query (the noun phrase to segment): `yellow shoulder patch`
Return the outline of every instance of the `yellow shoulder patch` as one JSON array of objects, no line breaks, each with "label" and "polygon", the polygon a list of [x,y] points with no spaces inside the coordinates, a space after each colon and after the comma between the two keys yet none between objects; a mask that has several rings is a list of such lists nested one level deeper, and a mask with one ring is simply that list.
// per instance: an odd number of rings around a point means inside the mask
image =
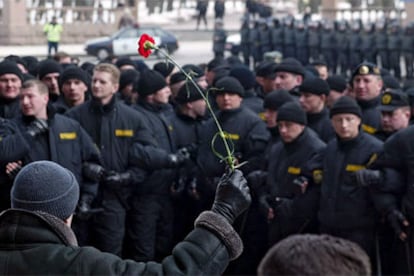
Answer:
[{"label": "yellow shoulder patch", "polygon": [[299,175],[301,173],[301,169],[297,167],[288,167],[288,173],[290,174]]},{"label": "yellow shoulder patch", "polygon": [[73,140],[77,138],[77,136],[76,132],[61,132],[63,133],[59,133],[59,138],[62,140]]},{"label": "yellow shoulder patch", "polygon": [[115,132],[115,136],[120,137],[132,137],[134,134],[133,130],[127,129],[116,129]]},{"label": "yellow shoulder patch", "polygon": [[345,169],[348,172],[355,172],[366,168],[366,166],[362,165],[348,164]]},{"label": "yellow shoulder patch", "polygon": [[371,134],[375,134],[377,131],[378,130],[373,127],[365,124],[362,124],[362,128],[366,133]]},{"label": "yellow shoulder patch", "polygon": [[366,166],[366,167],[370,167],[378,158],[378,157],[377,153],[374,153],[370,158]]},{"label": "yellow shoulder patch", "polygon": [[322,182],[323,178],[323,171],[321,170],[314,170],[312,174],[313,174],[313,180],[315,184],[320,184]]},{"label": "yellow shoulder patch", "polygon": [[224,138],[232,140],[239,140],[240,138],[241,137],[237,134],[234,134],[225,132],[224,134]]},{"label": "yellow shoulder patch", "polygon": [[259,117],[264,121],[265,121],[265,113],[264,112],[260,112],[259,114],[258,112]]}]

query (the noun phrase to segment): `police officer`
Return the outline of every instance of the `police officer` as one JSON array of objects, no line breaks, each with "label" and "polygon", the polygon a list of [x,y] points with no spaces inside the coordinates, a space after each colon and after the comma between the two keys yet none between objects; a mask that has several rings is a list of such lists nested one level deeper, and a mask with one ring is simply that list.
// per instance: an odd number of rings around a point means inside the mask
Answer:
[{"label": "police officer", "polygon": [[366,23],[363,28],[363,32],[361,34],[361,49],[364,62],[365,61],[373,63],[376,63],[375,48],[375,36],[374,38],[375,32],[375,25],[370,23]]},{"label": "police officer", "polygon": [[329,70],[329,71],[334,72],[336,71],[336,65],[334,62],[334,50],[336,45],[335,36],[333,28],[333,23],[329,21],[327,21],[324,25],[321,34],[320,46],[322,58],[326,63]]},{"label": "police officer", "polygon": [[303,81],[305,75],[305,71],[301,63],[297,59],[291,58],[286,58],[280,63],[275,67],[274,71],[276,74],[274,82],[275,82],[275,90],[283,89],[290,91],[292,95],[299,96],[298,92],[295,90]]},{"label": "police officer", "polygon": [[295,47],[296,55],[297,59],[304,65],[306,65],[309,63],[308,44],[308,33],[303,22],[304,21],[298,21],[296,25],[295,32],[294,31],[295,37]]},{"label": "police officer", "polygon": [[369,134],[373,134],[381,128],[381,114],[379,110],[381,99],[380,95],[383,83],[380,73],[380,69],[374,64],[366,62],[363,62],[355,68],[351,77],[353,90],[356,96],[356,99],[362,111],[362,129]]},{"label": "police officer", "polygon": [[[244,90],[239,81],[232,77],[223,77],[216,83],[214,92],[219,110],[217,118],[224,132],[227,140],[230,145],[239,164],[247,160],[247,163],[240,168],[246,175],[258,167],[260,162],[257,161],[261,156],[266,146],[269,136],[264,122],[258,116],[248,109],[242,106],[242,102]],[[206,204],[211,204],[210,200],[214,193],[216,184],[215,179],[225,171],[226,163],[221,161],[216,152],[222,156],[227,156],[222,138],[214,139],[218,130],[212,118],[206,123],[200,136],[202,138],[197,155],[197,161],[206,184],[204,185],[206,197]],[[214,142],[212,150],[212,141]]]},{"label": "police officer", "polygon": [[259,37],[259,27],[260,25],[258,20],[254,20],[250,29],[249,35],[250,51],[250,56],[252,57],[253,61],[253,67],[257,66],[260,61],[261,51]]},{"label": "police officer", "polygon": [[246,66],[250,67],[250,51],[251,43],[249,38],[250,34],[250,24],[249,20],[245,19],[242,23],[240,30],[240,49],[243,57],[243,61]]},{"label": "police officer", "polygon": [[241,65],[232,67],[229,72],[229,76],[236,78],[244,88],[244,92],[242,105],[248,108],[257,114],[263,119],[263,99],[259,97],[256,93],[255,89],[256,81],[254,73],[247,66]]},{"label": "police officer", "polygon": [[84,245],[88,244],[88,235],[86,226],[81,228],[81,224],[77,218],[86,218],[91,208],[92,202],[97,195],[98,183],[93,179],[83,173],[82,168],[86,163],[100,164],[100,154],[94,145],[91,139],[84,129],[76,121],[56,113],[52,106],[48,106],[49,99],[47,86],[37,80],[28,80],[23,84],[20,99],[21,116],[10,121],[10,124],[1,129],[2,145],[2,151],[1,162],[7,162],[6,171],[12,181],[20,168],[31,162],[39,160],[51,160],[63,166],[73,172],[81,186],[80,187],[81,194],[79,205],[83,207],[78,210],[78,215],[75,221],[75,231],[78,236],[79,242]]},{"label": "police officer", "polygon": [[214,4],[215,17],[216,21],[218,19],[224,20],[223,19],[225,12],[225,4],[224,0],[216,0]]},{"label": "police officer", "polygon": [[80,123],[82,127],[86,130],[101,152],[105,175],[101,179],[98,199],[103,209],[102,213],[94,218],[94,246],[103,251],[115,253],[120,256],[124,239],[126,211],[129,207],[127,198],[131,195],[132,186],[145,178],[145,173],[135,167],[129,158],[130,150],[136,142],[151,146],[153,137],[142,119],[142,115],[133,109],[123,104],[115,97],[119,84],[120,71],[116,66],[104,63],[95,66],[92,81],[92,99],[70,110],[67,115]]},{"label": "police officer", "polygon": [[399,79],[401,76],[401,67],[400,63],[401,51],[401,35],[400,26],[395,23],[390,26],[389,34],[388,32],[387,47],[389,59],[389,65],[388,69],[393,71],[395,77]]},{"label": "police officer", "polygon": [[213,35],[213,48],[214,56],[217,57],[224,57],[225,45],[226,40],[227,38],[227,34],[225,30],[224,29],[223,21],[219,20],[218,19],[215,23],[215,27]]},{"label": "police officer", "polygon": [[[277,126],[277,119],[278,109],[284,104],[291,101],[294,101],[294,97],[292,97],[290,93],[286,90],[276,90],[271,92],[264,97],[264,115],[267,128],[271,135],[271,139],[269,141],[265,155],[266,156],[265,160],[269,160],[269,153],[272,146],[276,143],[280,141],[280,137],[279,130]],[[267,168],[267,161],[266,164],[263,168]]]},{"label": "police officer", "polygon": [[377,211],[381,211],[381,198],[369,186],[360,184],[355,180],[355,176],[359,171],[373,163],[382,150],[382,142],[374,137],[360,130],[360,125],[362,121],[362,114],[361,109],[353,98],[343,96],[336,101],[330,111],[330,115],[337,137],[328,143],[323,160],[323,177],[321,188],[320,208],[318,215],[321,233],[325,233],[354,241],[364,249],[374,263],[375,227],[379,213]]},{"label": "police officer", "polygon": [[258,39],[258,40],[260,44],[260,53],[258,61],[260,62],[263,60],[264,54],[270,51],[271,49],[270,30],[267,23],[265,19],[259,19]]},{"label": "police officer", "polygon": [[307,123],[308,127],[315,131],[319,135],[320,139],[326,143],[333,138],[334,138],[335,134],[329,119],[329,112],[325,105],[326,99],[329,93],[329,87],[326,81],[319,78],[308,78],[300,85],[298,89],[300,93],[299,101],[301,106],[306,113],[307,119]]},{"label": "police officer", "polygon": [[333,70],[334,73],[339,74],[341,74],[345,76],[348,75],[349,65],[349,35],[347,26],[346,22],[342,21],[340,21],[337,25],[337,29],[334,33],[335,37],[336,46],[334,50],[335,54],[334,58],[336,58],[337,69],[336,72]]},{"label": "police officer", "polygon": [[258,85],[256,89],[257,93],[260,97],[264,97],[267,94],[276,89],[275,80],[276,75],[275,70],[277,65],[275,62],[271,61],[265,61],[257,65],[255,70],[256,80],[256,81]]},{"label": "police officer", "polygon": [[[148,175],[144,181],[137,186],[133,193],[131,201],[131,207],[129,218],[128,237],[131,241],[128,245],[128,251],[129,257],[139,261],[161,260],[172,249],[173,219],[173,210],[170,192],[175,176],[175,171],[168,168],[168,163],[165,168],[155,168],[151,166],[147,168]],[[153,138],[157,148],[162,149],[165,153],[164,157],[167,163],[170,155],[176,151],[176,147],[173,135],[174,130],[170,121],[163,113],[168,105],[169,99],[171,92],[163,76],[155,70],[146,70],[141,73],[140,79],[137,84],[137,89],[139,96],[137,105],[133,107],[140,112],[142,117],[146,124],[151,130]]]},{"label": "police officer", "polygon": [[57,100],[60,94],[59,85],[59,78],[63,70],[62,66],[57,62],[51,59],[47,59],[42,61],[38,64],[38,68],[37,72],[38,72],[37,78],[41,81],[46,84],[49,90],[49,95],[51,102],[53,102]]},{"label": "police officer", "polygon": [[281,26],[280,20],[276,18],[274,18],[273,21],[273,25],[271,29],[270,30],[270,37],[272,48],[273,51],[277,51],[283,54],[283,29]]},{"label": "police officer", "polygon": [[19,100],[20,90],[22,85],[23,75],[21,71],[15,63],[10,61],[4,61],[0,63],[0,117],[5,118],[12,118],[18,115],[20,111],[19,108]]},{"label": "police officer", "polygon": [[59,85],[61,94],[57,100],[53,104],[56,109],[58,113],[64,113],[68,110],[73,107],[81,104],[85,102],[88,98],[88,93],[90,82],[89,76],[85,71],[78,67],[69,67],[63,71],[59,78]]},{"label": "police officer", "polygon": [[349,61],[350,68],[354,68],[359,64],[360,64],[362,60],[361,45],[362,40],[361,37],[361,28],[360,23],[357,21],[352,23],[352,27],[351,31],[349,35]]},{"label": "police officer", "polygon": [[344,93],[347,88],[347,84],[346,80],[343,76],[339,75],[333,75],[328,77],[326,81],[327,81],[328,84],[330,89],[329,94],[326,101],[327,108],[331,108],[334,102],[339,98],[344,95]]},{"label": "police officer", "polygon": [[278,109],[277,122],[281,140],[272,147],[267,170],[268,174],[265,189],[261,194],[260,199],[260,203],[265,216],[269,223],[269,247],[287,236],[296,233],[317,232],[316,215],[319,202],[319,193],[321,177],[321,155],[325,147],[325,145],[311,129],[306,126],[307,122],[305,113],[296,102],[287,102]]},{"label": "police officer", "polygon": [[177,148],[185,148],[189,149],[189,153],[192,158],[185,161],[183,165],[179,169],[172,191],[174,198],[174,242],[181,240],[193,227],[193,222],[195,218],[201,210],[197,179],[198,169],[193,161],[195,158],[195,151],[198,145],[200,138],[200,129],[204,124],[204,118],[206,110],[206,103],[201,94],[206,92],[200,87],[195,85],[191,82],[185,82],[175,98],[176,104],[175,115],[170,118],[174,130],[172,134]]},{"label": "police officer", "polygon": [[[384,144],[384,154],[377,162],[385,168],[391,168],[398,171],[402,176],[398,178],[398,183],[393,185],[388,185],[386,191],[392,195],[394,199],[389,209],[385,214],[385,217],[389,223],[397,238],[394,248],[390,257],[390,262],[392,265],[391,272],[398,275],[409,274],[412,272],[414,260],[413,258],[414,246],[413,233],[414,215],[414,204],[413,173],[413,165],[414,167],[413,155],[412,138],[414,134],[414,127],[410,126],[397,132],[388,138]],[[386,185],[387,181],[382,180]]]},{"label": "police officer", "polygon": [[377,54],[376,56],[378,56],[381,63],[381,67],[384,68],[389,68],[389,57],[387,49],[388,41],[387,25],[385,21],[386,20],[379,20],[376,25],[375,40],[375,50]]},{"label": "police officer", "polygon": [[134,69],[130,69],[126,70],[123,70],[121,73],[119,83],[119,93],[120,97],[124,102],[127,105],[131,105],[136,104],[138,97],[137,91],[136,91],[134,86],[135,84],[139,79],[140,75],[139,71],[138,71]]},{"label": "police officer", "polygon": [[411,112],[408,97],[406,94],[401,91],[397,90],[386,90],[381,97],[381,104],[380,108],[381,112],[381,130],[374,135],[381,140],[384,141],[389,137],[396,132],[409,126],[411,116]]},{"label": "police officer", "polygon": [[414,54],[413,50],[414,44],[414,40],[413,36],[414,32],[414,23],[410,22],[405,28],[401,40],[401,49],[402,53],[401,53],[404,58],[405,70],[407,79],[412,79],[414,76]]},{"label": "police officer", "polygon": [[293,18],[285,18],[284,21],[284,25],[282,26],[283,30],[283,57],[286,58],[290,57],[294,57],[296,56],[295,49],[295,37],[294,22]]},{"label": "police officer", "polygon": [[307,44],[309,48],[309,56],[311,61],[319,60],[320,58],[320,27],[318,23],[316,22],[312,22],[312,20],[309,24],[308,33],[308,40]]}]

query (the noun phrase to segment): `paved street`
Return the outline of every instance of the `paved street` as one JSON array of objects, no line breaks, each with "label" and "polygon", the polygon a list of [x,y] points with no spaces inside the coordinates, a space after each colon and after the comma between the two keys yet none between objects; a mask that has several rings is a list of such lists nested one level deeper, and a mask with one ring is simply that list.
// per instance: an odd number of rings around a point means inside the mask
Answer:
[{"label": "paved street", "polygon": [[[179,63],[198,62],[205,62],[213,57],[211,39],[212,41],[214,17],[213,5],[210,5],[207,18],[208,22],[208,27],[206,30],[202,24],[199,31],[195,31],[196,23],[194,16],[196,12],[190,1],[190,5],[186,8],[160,14],[147,15],[146,10],[142,8],[139,14],[140,24],[145,25],[151,25],[155,24],[159,25],[175,34],[178,38],[180,47],[174,56]],[[0,45],[0,59],[11,54],[23,56],[32,55],[43,59],[47,53],[46,41],[44,45],[18,45],[4,46]],[[226,7],[226,15],[224,21],[224,25],[229,34],[237,32],[240,26],[240,23],[244,8],[244,1],[230,1]],[[64,51],[72,55],[80,57],[82,61],[87,60],[95,60],[95,58],[86,56],[83,44],[62,44],[59,48],[60,51]],[[150,65],[156,61],[153,57],[147,60]]]}]

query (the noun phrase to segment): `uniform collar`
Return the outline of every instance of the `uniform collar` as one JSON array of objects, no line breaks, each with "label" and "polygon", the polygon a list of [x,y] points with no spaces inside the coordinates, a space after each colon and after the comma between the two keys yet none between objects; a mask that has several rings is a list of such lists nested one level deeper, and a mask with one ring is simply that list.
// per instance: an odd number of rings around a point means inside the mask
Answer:
[{"label": "uniform collar", "polygon": [[103,114],[110,113],[113,109],[114,111],[117,100],[116,96],[112,96],[112,97],[109,103],[105,105],[102,105],[102,104],[98,99],[94,98],[92,98],[91,102],[91,106],[93,110],[99,113]]},{"label": "uniform collar", "polygon": [[370,100],[359,100],[357,101],[361,108],[364,109],[368,109],[372,107],[376,107],[376,106],[380,105],[381,101],[381,96],[378,96]]}]

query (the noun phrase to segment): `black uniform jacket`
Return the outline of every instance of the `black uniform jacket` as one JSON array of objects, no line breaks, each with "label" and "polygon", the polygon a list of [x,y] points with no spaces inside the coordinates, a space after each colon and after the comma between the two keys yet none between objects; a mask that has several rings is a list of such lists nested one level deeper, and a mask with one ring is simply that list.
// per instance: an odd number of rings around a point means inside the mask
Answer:
[{"label": "black uniform jacket", "polygon": [[379,215],[375,207],[379,205],[381,199],[374,190],[369,188],[358,185],[353,176],[356,171],[366,168],[373,162],[382,151],[383,142],[364,132],[360,132],[358,136],[350,140],[333,139],[328,143],[323,162],[323,179],[321,189],[321,196],[319,214],[320,225],[335,229],[354,229],[370,227],[374,226]]},{"label": "black uniform jacket", "polygon": [[[322,155],[326,146],[314,131],[306,127],[303,132],[297,139],[290,143],[279,142],[272,147],[270,153],[265,195],[271,196],[271,198],[280,197],[285,199],[276,212],[276,218],[285,219],[286,223],[295,219],[300,225],[316,216],[319,200],[321,179]],[[300,176],[305,176],[309,183],[306,192],[302,193],[299,187],[293,181]]]},{"label": "black uniform jacket", "polygon": [[122,103],[114,96],[109,104],[103,106],[94,99],[88,101],[83,104],[69,110],[66,115],[78,121],[81,125],[88,133],[100,149],[104,166],[108,170],[113,170],[121,173],[127,171],[133,173],[135,182],[140,182],[146,176],[141,170],[137,171],[130,160],[130,150],[136,143],[144,145],[152,145],[152,136],[147,126],[143,120],[142,115],[130,107]]},{"label": "black uniform jacket", "polygon": [[0,150],[2,153],[0,157],[0,161],[6,163],[20,160],[23,161],[23,165],[36,161],[44,159],[45,155],[40,156],[42,151],[48,153],[49,160],[56,162],[71,171],[75,176],[80,184],[81,192],[86,193],[92,196],[96,196],[98,184],[90,179],[83,177],[82,170],[82,163],[87,162],[101,164],[100,154],[90,137],[79,123],[65,116],[49,112],[48,117],[49,130],[45,138],[48,143],[44,149],[39,149],[40,145],[38,141],[43,138],[37,136],[34,138],[27,134],[27,127],[34,118],[23,116],[9,121],[0,128],[0,137],[2,137],[0,144]]}]

